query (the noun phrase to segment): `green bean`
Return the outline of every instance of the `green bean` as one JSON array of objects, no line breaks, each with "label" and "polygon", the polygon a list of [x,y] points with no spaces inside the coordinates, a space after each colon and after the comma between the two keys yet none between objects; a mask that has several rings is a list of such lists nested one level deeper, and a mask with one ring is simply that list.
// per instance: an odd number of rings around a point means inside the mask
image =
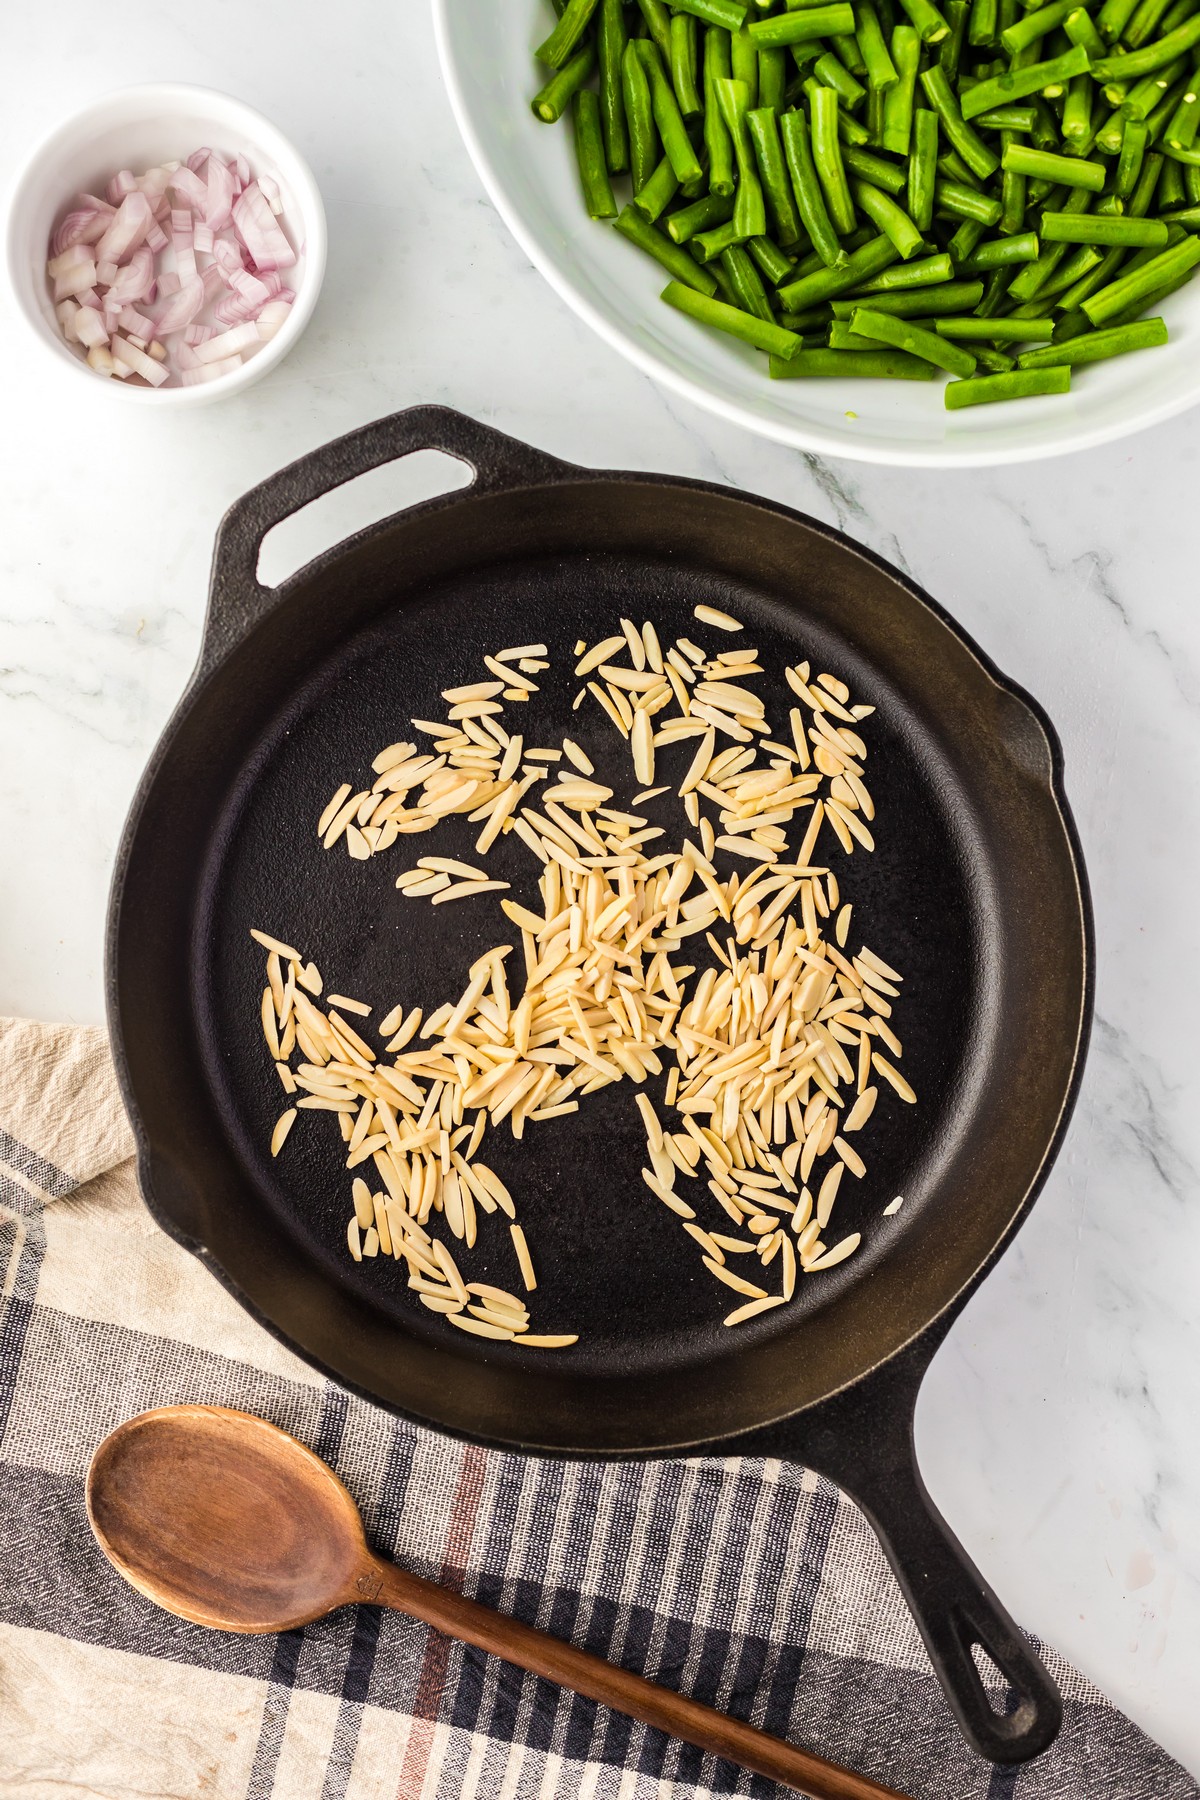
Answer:
[{"label": "green bean", "polygon": [[635,194],[633,203],[646,219],[653,223],[657,221],[678,192],[679,183],[668,158],[663,157],[650,177]]},{"label": "green bean", "polygon": [[690,253],[704,265],[713,262],[728,248],[746,241],[734,220],[695,234],[690,241]]},{"label": "green bean", "polygon": [[906,157],[909,152],[916,87],[921,51],[919,34],[913,26],[897,25],[892,34],[891,45],[892,60],[898,72],[898,81],[884,93],[883,123],[880,141],[884,150]]},{"label": "green bean", "polygon": [[1064,140],[1071,146],[1077,156],[1082,156],[1094,141],[1093,110],[1094,89],[1088,75],[1073,77],[1069,87],[1062,114],[1062,131]]},{"label": "green bean", "polygon": [[[833,34],[830,40],[833,50],[845,66],[860,82],[865,79],[867,72],[856,37],[852,34]],[[793,47],[792,54],[796,57],[799,53],[799,47]]]},{"label": "green bean", "polygon": [[1100,34],[1109,43],[1114,43],[1122,37],[1126,27],[1137,7],[1138,0],[1105,0],[1097,17],[1097,23]]},{"label": "green bean", "polygon": [[631,205],[626,205],[615,220],[615,229],[629,241],[654,258],[678,281],[685,283],[704,295],[713,296],[717,290],[717,283],[712,273],[698,266],[685,249],[676,245],[661,231],[649,222]]},{"label": "green bean", "polygon": [[891,350],[892,346],[883,340],[868,338],[854,332],[847,321],[834,321],[828,328],[828,349],[858,351],[870,349]]},{"label": "green bean", "polygon": [[839,235],[844,235],[855,227],[855,211],[846,178],[837,128],[839,101],[836,92],[818,84],[810,94],[811,133],[813,156],[830,219]]},{"label": "green bean", "polygon": [[[841,267],[821,269],[805,275],[779,289],[780,304],[790,310],[801,310],[818,302],[835,298],[870,281],[897,260],[897,252],[888,238],[881,234],[850,254]],[[948,272],[950,262],[945,258]]]},{"label": "green bean", "polygon": [[1111,281],[1128,254],[1122,248],[1108,250],[1098,264],[1067,290],[1059,293],[1056,300],[1057,307],[1065,314],[1077,314],[1083,321],[1083,329],[1091,329],[1090,323],[1081,310],[1083,301]]},{"label": "green bean", "polygon": [[670,52],[670,15],[662,0],[638,0],[638,5],[651,39],[657,48],[665,66],[669,64]]},{"label": "green bean", "polygon": [[1047,242],[1146,248],[1166,248],[1169,228],[1161,219],[1157,220],[1110,216],[1052,214],[1045,215],[1042,225],[1042,235]]},{"label": "green bean", "polygon": [[[870,141],[870,131],[858,122],[845,107],[839,105],[837,128],[839,138],[843,144],[853,147],[861,147]],[[803,94],[810,104],[813,93],[826,84],[822,84],[814,78],[810,78],[803,83]]]},{"label": "green bean", "polygon": [[754,316],[769,323],[774,322],[774,315],[757,270],[746,251],[739,246],[731,246],[721,253],[721,265],[739,305]]},{"label": "green bean", "polygon": [[980,244],[965,258],[961,259],[958,265],[961,272],[983,272],[1017,263],[1028,263],[1036,260],[1040,253],[1040,241],[1037,233],[1029,231],[1007,237],[1003,237]]},{"label": "green bean", "polygon": [[983,236],[986,228],[981,221],[965,218],[958,226],[947,247],[947,251],[957,272],[961,270],[963,264],[972,257]]},{"label": "green bean", "polygon": [[1003,167],[1014,172],[1096,192],[1103,191],[1107,177],[1106,167],[1100,163],[1050,154],[1013,142],[1003,152]]},{"label": "green bean", "polygon": [[732,140],[721,113],[717,89],[718,80],[730,78],[730,41],[728,33],[717,27],[711,27],[706,31],[703,80],[704,84],[704,112],[703,135],[708,161],[708,174],[710,193],[721,198],[732,198],[735,192],[734,157]]},{"label": "green bean", "polygon": [[1064,30],[1072,43],[1083,47],[1092,60],[1102,59],[1107,53],[1107,46],[1100,35],[1090,14],[1084,6],[1077,4],[1067,15],[1064,22]]},{"label": "green bean", "polygon": [[915,357],[896,351],[838,351],[826,349],[805,349],[789,360],[772,357],[768,368],[772,379],[808,378],[933,380],[934,367]]},{"label": "green bean", "polygon": [[635,39],[627,43],[622,59],[622,92],[629,139],[630,165],[633,188],[636,194],[653,175],[658,159],[658,138],[654,123],[649,81]]},{"label": "green bean", "polygon": [[1125,124],[1118,164],[1113,186],[1115,194],[1126,200],[1136,187],[1146,148],[1148,133],[1145,122],[1128,119]]},{"label": "green bean", "polygon": [[747,124],[749,93],[745,83],[738,80],[721,78],[717,82],[717,94],[723,118],[733,141],[738,176],[733,219],[740,235],[746,237],[764,235],[766,231],[765,204]]},{"label": "green bean", "polygon": [[1057,343],[1070,341],[1074,337],[1085,334],[1091,330],[1089,322],[1081,310],[1063,314],[1055,326],[1053,342]]},{"label": "green bean", "polygon": [[687,133],[677,100],[657,48],[651,40],[637,40],[637,46],[649,81],[654,119],[664,150],[681,185],[699,177],[703,172]]},{"label": "green bean", "polygon": [[1007,308],[1006,285],[1009,278],[1007,267],[998,267],[987,271],[983,296],[975,310],[977,315],[982,318],[994,318],[1005,312]]},{"label": "green bean", "polygon": [[709,194],[676,211],[665,222],[665,229],[675,243],[682,246],[688,243],[697,233],[728,222],[732,218],[733,202],[728,196]]},{"label": "green bean", "polygon": [[758,89],[757,100],[759,108],[769,108],[778,116],[784,109],[788,73],[786,52],[782,49],[769,49],[761,49],[758,54]]},{"label": "green bean", "polygon": [[586,208],[592,219],[615,218],[618,210],[613,194],[606,163],[600,117],[599,97],[594,90],[584,89],[575,94],[572,102],[575,148]]},{"label": "green bean", "polygon": [[795,260],[775,245],[770,238],[764,236],[747,239],[745,247],[761,272],[773,286],[778,286],[792,277],[796,267]]},{"label": "green bean", "polygon": [[[949,144],[959,153],[975,175],[982,179],[988,179],[999,166],[999,159],[973,128],[965,120],[963,112],[944,71],[939,65],[921,72],[920,80]],[[967,98],[978,90],[968,90]],[[980,83],[980,88],[990,84]]]},{"label": "green bean", "polygon": [[566,7],[549,35],[534,53],[538,60],[552,68],[562,68],[573,56],[592,19],[598,0],[568,0]]},{"label": "green bean", "polygon": [[663,301],[702,324],[714,327],[775,356],[786,358],[802,349],[799,335],[721,301],[711,298],[676,279],[667,285],[660,296]]},{"label": "green bean", "polygon": [[930,0],[900,0],[901,5],[911,24],[917,31],[922,41],[931,45],[938,44],[949,35],[950,27],[944,16]]},{"label": "green bean", "polygon": [[1149,74],[1171,63],[1175,58],[1192,50],[1200,41],[1200,13],[1156,42],[1139,49],[1098,60],[1092,66],[1093,78],[1099,82]]},{"label": "green bean", "polygon": [[845,266],[847,258],[839,243],[828,214],[813,157],[808,121],[800,111],[785,113],[781,123],[781,134],[786,162],[801,220],[822,263],[829,267]]},{"label": "green bean", "polygon": [[725,304],[736,309],[737,305],[737,299],[723,270],[717,262],[709,272],[716,284],[717,295]]},{"label": "green bean", "polygon": [[1169,9],[1170,0],[1141,0],[1125,32],[1123,41],[1132,49],[1138,49],[1147,42]]},{"label": "green bean", "polygon": [[975,221],[985,226],[997,225],[1002,215],[1002,206],[1001,202],[961,183],[942,178],[936,183],[935,194],[937,204],[958,217]]},{"label": "green bean", "polygon": [[1161,213],[1164,209],[1182,206],[1185,198],[1182,165],[1169,158],[1165,163],[1156,196],[1156,207]]},{"label": "green bean", "polygon": [[629,150],[622,82],[622,62],[627,39],[622,0],[600,0],[597,31],[597,46],[601,115],[607,165],[611,173],[625,173],[629,167]]},{"label": "green bean", "polygon": [[853,199],[866,216],[890,239],[903,259],[909,260],[924,248],[923,237],[911,219],[885,191],[857,178],[851,183]]},{"label": "green bean", "polygon": [[694,16],[684,13],[678,13],[672,17],[670,27],[670,76],[681,116],[686,122],[701,117],[702,104],[696,83],[697,64],[696,23]]},{"label": "green bean", "polygon": [[923,287],[951,281],[955,273],[951,257],[944,252],[923,259],[888,267],[865,278],[854,291],[860,295]]},{"label": "green bean", "polygon": [[1034,130],[1037,116],[1034,107],[1014,105],[996,108],[991,112],[980,116],[975,122],[977,126],[991,130],[1017,132],[1029,135]]},{"label": "green bean", "polygon": [[1094,326],[1103,325],[1166,283],[1191,270],[1200,260],[1200,237],[1188,237],[1185,241],[1167,249],[1139,268],[1124,275],[1083,302],[1083,308]]},{"label": "green bean", "polygon": [[833,0],[833,3],[810,6],[800,10],[753,22],[745,28],[756,48],[792,45],[847,32],[853,29],[855,20],[854,9],[843,0]]},{"label": "green bean", "polygon": [[983,193],[983,184],[974,174],[958,153],[951,148],[939,155],[937,167],[940,175],[970,188],[976,192]]},{"label": "green bean", "polygon": [[1077,5],[1077,0],[1054,0],[1051,4],[1029,12],[1001,33],[1001,42],[1010,55],[1015,55],[1040,42],[1049,31],[1063,24]]},{"label": "green bean", "polygon": [[906,171],[902,167],[872,153],[855,147],[844,145],[842,149],[843,162],[847,170],[896,197],[905,191],[907,184]]},{"label": "green bean", "polygon": [[947,410],[956,410],[972,406],[1033,396],[1064,393],[1070,390],[1070,368],[1064,367],[1044,370],[1014,371],[948,383],[944,390],[944,403]]},{"label": "green bean", "polygon": [[675,12],[689,13],[707,25],[720,27],[735,32],[744,22],[748,8],[737,0],[670,0]]},{"label": "green bean", "polygon": [[858,106],[866,96],[866,90],[842,63],[833,52],[826,52],[817,59],[813,65],[815,75],[823,84],[832,88],[837,92],[842,103],[851,109]]},{"label": "green bean", "polygon": [[1139,349],[1160,346],[1168,341],[1167,327],[1161,318],[1153,318],[1074,337],[1067,341],[1023,353],[1018,358],[1018,366],[1023,369],[1036,369],[1092,363]]},{"label": "green bean", "polygon": [[1166,221],[1182,225],[1190,229],[1200,228],[1200,205],[1194,203],[1189,205],[1180,207],[1163,216]]},{"label": "green bean", "polygon": [[969,376],[976,367],[976,355],[939,337],[937,333],[891,314],[860,306],[853,314],[850,322],[855,333],[882,341],[959,376]]},{"label": "green bean", "polygon": [[951,31],[939,47],[939,65],[949,82],[954,82],[958,80],[963,50],[965,45],[970,8],[970,0],[948,0],[945,9]]},{"label": "green bean", "polygon": [[939,335],[959,340],[973,341],[978,339],[996,342],[1033,342],[1050,339],[1055,327],[1051,318],[1009,319],[994,318],[988,319],[949,317],[938,317],[934,322],[934,329]]},{"label": "green bean", "polygon": [[1141,314],[1154,312],[1169,295],[1188,283],[1191,278],[1189,271],[1154,290],[1151,294],[1140,297],[1136,303],[1112,319],[1111,324],[1117,326],[1135,322]]},{"label": "green bean", "polygon": [[785,248],[800,241],[802,229],[788,175],[775,112],[768,107],[749,111],[746,121],[768,214],[779,242]]},{"label": "green bean", "polygon": [[983,47],[993,45],[998,35],[998,9],[997,0],[972,0],[968,29],[968,42],[975,47]]},{"label": "green bean", "polygon": [[799,332],[819,329],[824,330],[829,324],[829,306],[821,305],[799,313],[781,313],[778,320],[785,328]]},{"label": "green bean", "polygon": [[1200,169],[1193,165],[1184,165],[1183,170],[1185,190],[1189,204],[1195,205],[1200,204]]},{"label": "green bean", "polygon": [[[940,317],[971,312],[983,297],[983,284],[977,281],[961,282],[950,281],[906,291],[873,294],[870,299],[871,309],[888,312],[900,317]],[[832,312],[838,320],[849,320],[854,310],[862,304],[861,297],[831,301]]]},{"label": "green bean", "polygon": [[935,200],[936,169],[939,129],[938,114],[925,108],[914,110],[912,146],[909,160],[907,194],[908,210],[919,230],[928,232],[931,227]]},{"label": "green bean", "polygon": [[731,35],[731,78],[742,82],[746,86],[748,95],[747,104],[748,110],[758,105],[759,45],[750,37],[747,27],[743,27]]},{"label": "green bean", "polygon": [[868,88],[880,92],[896,83],[898,74],[887,48],[872,0],[856,0],[849,29],[854,31],[867,72]]},{"label": "green bean", "polygon": [[586,44],[573,58],[554,73],[531,102],[531,109],[541,122],[556,123],[575,94],[589,78],[595,63],[595,52],[590,44]]},{"label": "green bean", "polygon": [[1164,135],[1164,143],[1171,149],[1190,149],[1194,143],[1200,123],[1200,69],[1193,70],[1188,89],[1180,101]]},{"label": "green bean", "polygon": [[1040,92],[1059,81],[1066,82],[1076,75],[1087,72],[1089,65],[1088,52],[1079,45],[1054,58],[983,80],[965,92],[962,102],[962,118],[968,121],[1000,105],[1019,100]]}]

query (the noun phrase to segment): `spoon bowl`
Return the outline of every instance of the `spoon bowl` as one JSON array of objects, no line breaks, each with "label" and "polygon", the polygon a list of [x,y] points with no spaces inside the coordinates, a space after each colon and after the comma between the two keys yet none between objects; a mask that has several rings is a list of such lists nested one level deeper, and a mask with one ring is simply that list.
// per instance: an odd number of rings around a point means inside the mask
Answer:
[{"label": "spoon bowl", "polygon": [[125,1423],[97,1448],[87,1476],[86,1497],[89,1522],[104,1553],[134,1587],[167,1610],[203,1626],[243,1633],[272,1633],[307,1623],[363,1594],[356,1587],[371,1561],[355,1501],[326,1464],[299,1441],[261,1418],[218,1407],[176,1406],[146,1412]]}]

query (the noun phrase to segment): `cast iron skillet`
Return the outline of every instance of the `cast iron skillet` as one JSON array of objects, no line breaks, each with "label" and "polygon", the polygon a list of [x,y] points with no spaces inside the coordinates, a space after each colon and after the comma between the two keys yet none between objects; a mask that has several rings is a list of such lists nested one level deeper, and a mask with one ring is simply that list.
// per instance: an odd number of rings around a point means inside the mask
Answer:
[{"label": "cast iron skillet", "polygon": [[[953,1319],[1026,1214],[1057,1150],[1076,1091],[1090,1018],[1092,945],[1085,879],[1050,723],[911,582],[837,533],[791,511],[713,484],[569,466],[446,409],[422,406],[362,428],[291,465],[237,502],[220,525],[200,662],[139,789],[118,860],[109,919],[108,992],[113,1039],[150,1209],[265,1325],[313,1363],[371,1400],[451,1433],[536,1454],[651,1458],[691,1451],[784,1455],[826,1472],[860,1502],[882,1540],[964,1734],[981,1755],[1010,1763],[1034,1756],[1054,1739],[1062,1708],[1048,1675],[933,1507],[915,1463],[911,1426],[919,1380]],[[334,787],[435,707],[441,687],[479,678],[483,651],[544,639],[557,664],[522,717],[528,744],[558,742],[574,690],[572,644],[613,629],[619,613],[654,618],[660,633],[701,635],[691,610],[701,599],[738,614],[781,690],[783,664],[806,654],[879,708],[869,727],[878,850],[837,865],[856,933],[907,974],[897,1016],[919,1107],[881,1101],[863,1141],[869,1177],[838,1197],[840,1229],[863,1228],[864,1248],[835,1272],[802,1282],[796,1301],[732,1332],[690,1242],[637,1178],[645,1138],[624,1082],[517,1144],[493,1133],[487,1154],[514,1189],[540,1268],[536,1328],[580,1331],[579,1349],[553,1355],[464,1337],[411,1301],[398,1263],[354,1266],[345,1255],[346,1178],[333,1121],[304,1114],[278,1163],[265,1150],[282,1097],[256,1025],[264,967],[250,925],[282,935],[316,958],[331,990],[432,1006],[461,991],[470,961],[505,934],[491,898],[435,909],[397,895],[393,877],[436,842],[402,837],[394,853],[363,864],[320,850],[314,822]],[[472,466],[473,485],[361,531],[272,591],[257,580],[258,547],[269,528],[324,492],[388,460],[432,446]],[[615,731],[580,712],[571,722],[620,796],[636,786]],[[507,1233],[483,1231],[474,1274],[513,1283]],[[980,1644],[1010,1681],[1007,1712],[992,1710],[971,1652]],[[495,860],[518,896],[533,878],[520,840],[502,839]],[[438,852],[463,855],[478,828],[457,820],[437,833]]]}]

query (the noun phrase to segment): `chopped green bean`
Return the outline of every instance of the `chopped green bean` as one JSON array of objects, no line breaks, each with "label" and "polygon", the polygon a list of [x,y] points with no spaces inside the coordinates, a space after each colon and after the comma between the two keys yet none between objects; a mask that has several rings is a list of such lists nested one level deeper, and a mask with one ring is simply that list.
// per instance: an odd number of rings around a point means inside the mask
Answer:
[{"label": "chopped green bean", "polygon": [[816,60],[813,65],[815,76],[825,85],[831,87],[838,93],[840,101],[849,108],[859,106],[866,96],[866,90],[833,52],[827,52]]},{"label": "chopped green bean", "polygon": [[650,177],[635,194],[633,204],[651,224],[657,221],[678,192],[679,182],[668,158],[664,156]]},{"label": "chopped green bean", "polygon": [[985,47],[993,44],[998,34],[999,24],[997,0],[972,0],[968,29],[968,42],[975,47]]},{"label": "chopped green bean", "polygon": [[814,162],[808,121],[801,111],[785,113],[781,126],[781,136],[788,170],[802,223],[821,262],[828,267],[842,267],[848,260],[830,220]]},{"label": "chopped green bean", "polygon": [[1167,328],[1162,318],[1154,318],[1075,336],[1067,341],[1026,352],[1018,356],[1018,367],[1035,369],[1092,363],[1143,348],[1159,346],[1168,342]]},{"label": "chopped green bean", "polygon": [[[977,281],[963,282],[950,281],[906,291],[871,294],[870,301],[871,309],[889,312],[899,317],[937,317],[969,313],[982,301],[983,284]],[[830,304],[834,317],[840,320],[849,320],[855,309],[863,303],[860,297],[833,300]]]},{"label": "chopped green bean", "polygon": [[756,48],[790,45],[852,32],[855,24],[855,10],[843,0],[835,0],[830,4],[807,6],[801,10],[755,21],[745,28]]},{"label": "chopped green bean", "polygon": [[737,168],[737,183],[733,221],[742,237],[763,235],[766,230],[765,204],[747,123],[750,97],[747,85],[739,80],[720,78],[716,85],[722,116],[732,138]]},{"label": "chopped green bean", "polygon": [[767,106],[749,111],[746,121],[768,214],[780,245],[785,248],[801,241],[802,228],[787,170],[775,112]]},{"label": "chopped green bean", "polygon": [[1096,192],[1103,191],[1107,177],[1105,166],[1100,163],[1051,154],[1014,143],[1003,152],[1003,167],[1018,173]]},{"label": "chopped green bean", "polygon": [[746,251],[740,246],[731,246],[721,253],[721,265],[739,306],[756,317],[769,323],[774,322],[774,315],[758,272]]},{"label": "chopped green bean", "polygon": [[940,179],[936,184],[935,195],[938,205],[958,217],[974,221],[986,226],[997,225],[1002,215],[1002,203],[975,189],[947,179]]},{"label": "chopped green bean", "polygon": [[882,130],[880,140],[883,150],[907,157],[911,139],[914,104],[921,52],[920,39],[917,31],[912,25],[896,25],[891,40],[891,56],[898,73],[898,81],[884,93]]},{"label": "chopped green bean", "polygon": [[654,122],[649,80],[636,41],[630,39],[625,48],[622,59],[622,90],[629,142],[630,166],[633,187],[635,195],[652,176],[658,162],[658,137]]},{"label": "chopped green bean", "polygon": [[1106,325],[1117,315],[1177,277],[1186,274],[1200,262],[1200,237],[1188,237],[1181,243],[1169,248],[1139,268],[1119,277],[1112,283],[1084,301],[1082,307],[1094,326]]},{"label": "chopped green bean", "polygon": [[1058,82],[1066,83],[1076,75],[1087,72],[1089,65],[1088,52],[1079,45],[1054,58],[1000,74],[981,81],[964,92],[961,111],[963,119],[969,121],[995,107],[1039,93]]},{"label": "chopped green bean", "polygon": [[553,74],[531,102],[533,113],[543,123],[554,123],[558,121],[575,94],[589,78],[595,65],[595,53],[590,44],[586,44],[578,53]]},{"label": "chopped green bean", "polygon": [[772,379],[816,378],[933,380],[935,372],[932,365],[908,354],[894,351],[842,351],[827,349],[805,349],[788,360],[772,356],[768,369]]},{"label": "chopped green bean", "polygon": [[583,89],[576,93],[572,101],[575,147],[586,207],[590,217],[597,220],[617,217],[618,210],[609,178],[604,149],[599,97],[593,89]]},{"label": "chopped green bean", "polygon": [[709,194],[674,212],[665,222],[665,230],[676,244],[685,245],[698,233],[726,223],[732,218],[733,200],[727,196]]},{"label": "chopped green bean", "polygon": [[949,35],[950,27],[945,17],[931,0],[899,0],[912,25],[917,30],[922,41],[931,45],[938,44]]},{"label": "chopped green bean", "polygon": [[651,40],[636,40],[649,82],[654,120],[665,152],[680,184],[685,183],[701,176],[703,172],[687,133],[678,102],[656,46]]},{"label": "chopped green bean", "polygon": [[729,33],[718,27],[710,27],[705,34],[703,84],[704,104],[703,138],[709,166],[708,173],[710,192],[719,197],[731,199],[735,192],[734,155],[732,139],[722,116],[716,86],[720,79],[729,79],[731,66]]},{"label": "chopped green bean", "polygon": [[735,32],[744,23],[748,8],[738,0],[670,0],[676,13],[682,12],[691,14],[706,25],[719,27]]},{"label": "chopped green bean", "polygon": [[1168,225],[1161,220],[1092,214],[1080,215],[1057,213],[1048,213],[1043,217],[1042,234],[1047,242],[1133,247],[1166,248],[1168,240]]},{"label": "chopped green bean", "polygon": [[939,335],[954,339],[971,341],[980,340],[995,342],[1027,342],[1050,341],[1054,330],[1054,321],[1049,318],[1013,319],[961,317],[937,317],[934,322],[934,328]]},{"label": "chopped green bean", "polygon": [[[943,67],[935,66],[922,72],[920,79],[928,98],[938,117],[941,128],[950,144],[962,157],[974,174],[981,179],[988,179],[999,166],[999,159],[967,121],[964,111],[953,91]],[[978,89],[968,89],[966,99],[970,97]],[[980,88],[990,84],[980,83]]]},{"label": "chopped green bean", "polygon": [[663,301],[701,323],[712,326],[773,355],[786,358],[801,349],[801,340],[799,335],[728,304],[709,297],[677,279],[668,284],[660,296]]},{"label": "chopped green bean", "polygon": [[888,313],[878,312],[866,307],[861,307],[853,313],[850,323],[855,333],[880,340],[958,376],[969,376],[975,370],[976,358],[973,353],[945,340],[922,326]]},{"label": "chopped green bean", "polygon": [[680,113],[686,122],[699,118],[702,112],[702,103],[696,82],[697,68],[696,19],[688,13],[677,13],[672,17],[670,27],[670,75]]},{"label": "chopped green bean", "polygon": [[629,150],[622,82],[622,62],[628,38],[622,0],[600,0],[596,38],[602,125],[607,163],[610,174],[620,174],[629,170]]},{"label": "chopped green bean", "polygon": [[1051,4],[1026,13],[1001,33],[1001,43],[1010,55],[1015,55],[1039,43],[1050,31],[1063,24],[1077,4],[1077,0],[1052,0]]},{"label": "chopped green bean", "polygon": [[886,192],[861,179],[855,178],[851,185],[855,203],[880,231],[885,233],[904,260],[911,260],[924,246],[922,235],[911,219]]},{"label": "chopped green bean", "polygon": [[1045,370],[1015,371],[947,383],[944,392],[944,403],[947,410],[956,410],[976,405],[1034,396],[1065,393],[1070,389],[1070,367],[1058,367]]},{"label": "chopped green bean", "polygon": [[1034,262],[1039,255],[1041,247],[1038,233],[1029,231],[978,244],[969,256],[960,260],[959,269],[964,272],[984,272],[1017,263]]},{"label": "chopped green bean", "polygon": [[869,90],[880,92],[897,83],[898,74],[887,48],[877,14],[872,0],[855,0],[852,25],[867,72]]},{"label": "chopped green bean", "polygon": [[922,259],[887,267],[865,279],[855,291],[861,294],[871,294],[923,287],[951,281],[956,273],[950,254],[940,253]]},{"label": "chopped green bean", "polygon": [[866,338],[853,331],[848,321],[833,321],[829,327],[827,348],[835,350],[863,351],[868,349],[891,350],[893,347],[882,340]]},{"label": "chopped green bean", "polygon": [[757,104],[759,108],[769,108],[778,116],[784,109],[788,76],[787,54],[785,50],[768,48],[758,51],[758,85]]},{"label": "chopped green bean", "polygon": [[569,0],[550,34],[534,53],[538,60],[553,68],[562,68],[572,57],[591,21],[599,0]]},{"label": "chopped green bean", "polygon": [[694,261],[685,249],[675,244],[631,205],[626,205],[615,219],[615,229],[636,246],[653,257],[678,281],[685,283],[703,295],[712,296],[717,292],[717,283],[712,274]]},{"label": "chopped green bean", "polygon": [[[832,299],[871,280],[897,260],[897,252],[888,238],[882,234],[853,252],[841,267],[816,270],[779,289],[780,305],[797,311],[821,301]],[[945,261],[948,274],[950,267],[948,257]]]},{"label": "chopped green bean", "polygon": [[646,25],[650,37],[656,46],[665,64],[669,63],[670,49],[670,15],[663,0],[637,0],[638,6]]},{"label": "chopped green bean", "polygon": [[846,178],[837,128],[839,101],[835,91],[817,84],[809,95],[813,156],[830,219],[839,235],[844,235],[854,228],[856,214]]},{"label": "chopped green bean", "polygon": [[778,286],[793,277],[796,266],[795,259],[779,248],[770,238],[764,236],[752,238],[746,241],[745,247],[761,272],[773,286]]},{"label": "chopped green bean", "polygon": [[843,162],[847,170],[896,197],[904,192],[906,187],[906,172],[902,167],[872,153],[852,146],[844,145],[842,149]]},{"label": "chopped green bean", "polygon": [[920,230],[928,232],[932,224],[935,201],[936,169],[939,129],[938,113],[925,108],[917,108],[913,116],[913,142],[909,163],[907,196],[909,213]]}]

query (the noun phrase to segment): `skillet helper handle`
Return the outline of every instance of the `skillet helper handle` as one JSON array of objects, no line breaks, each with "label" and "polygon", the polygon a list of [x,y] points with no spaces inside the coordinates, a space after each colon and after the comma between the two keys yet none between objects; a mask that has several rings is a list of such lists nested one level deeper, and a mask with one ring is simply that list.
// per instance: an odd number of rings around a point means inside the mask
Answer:
[{"label": "skillet helper handle", "polygon": [[517,1666],[817,1800],[906,1800],[896,1791],[621,1668],[538,1629],[407,1572],[382,1559],[374,1558],[355,1586],[362,1598],[421,1620],[452,1637],[497,1656]]},{"label": "skillet helper handle", "polygon": [[[1062,1722],[1062,1700],[1045,1666],[958,1541],[928,1493],[917,1462],[913,1432],[917,1388],[928,1364],[929,1347],[918,1346],[875,1371],[866,1381],[822,1407],[820,1424],[804,1438],[803,1459],[840,1484],[862,1509],[880,1541],[915,1620],[949,1704],[966,1739],[980,1755],[998,1764],[1022,1763],[1042,1753],[1054,1739]],[[971,1651],[977,1643],[1009,1683],[1009,1695],[996,1695],[1005,1711],[995,1711]]]},{"label": "skillet helper handle", "polygon": [[[437,450],[466,464],[475,474],[469,490],[484,492],[579,478],[584,472],[450,408],[424,404],[376,420],[307,454],[257,485],[232,505],[221,522],[216,537],[201,662],[202,667],[213,667],[274,605],[276,591],[260,582],[257,571],[261,542],[272,528],[313,501],[367,472],[421,450]],[[458,500],[464,491],[457,488],[446,500]]]}]

